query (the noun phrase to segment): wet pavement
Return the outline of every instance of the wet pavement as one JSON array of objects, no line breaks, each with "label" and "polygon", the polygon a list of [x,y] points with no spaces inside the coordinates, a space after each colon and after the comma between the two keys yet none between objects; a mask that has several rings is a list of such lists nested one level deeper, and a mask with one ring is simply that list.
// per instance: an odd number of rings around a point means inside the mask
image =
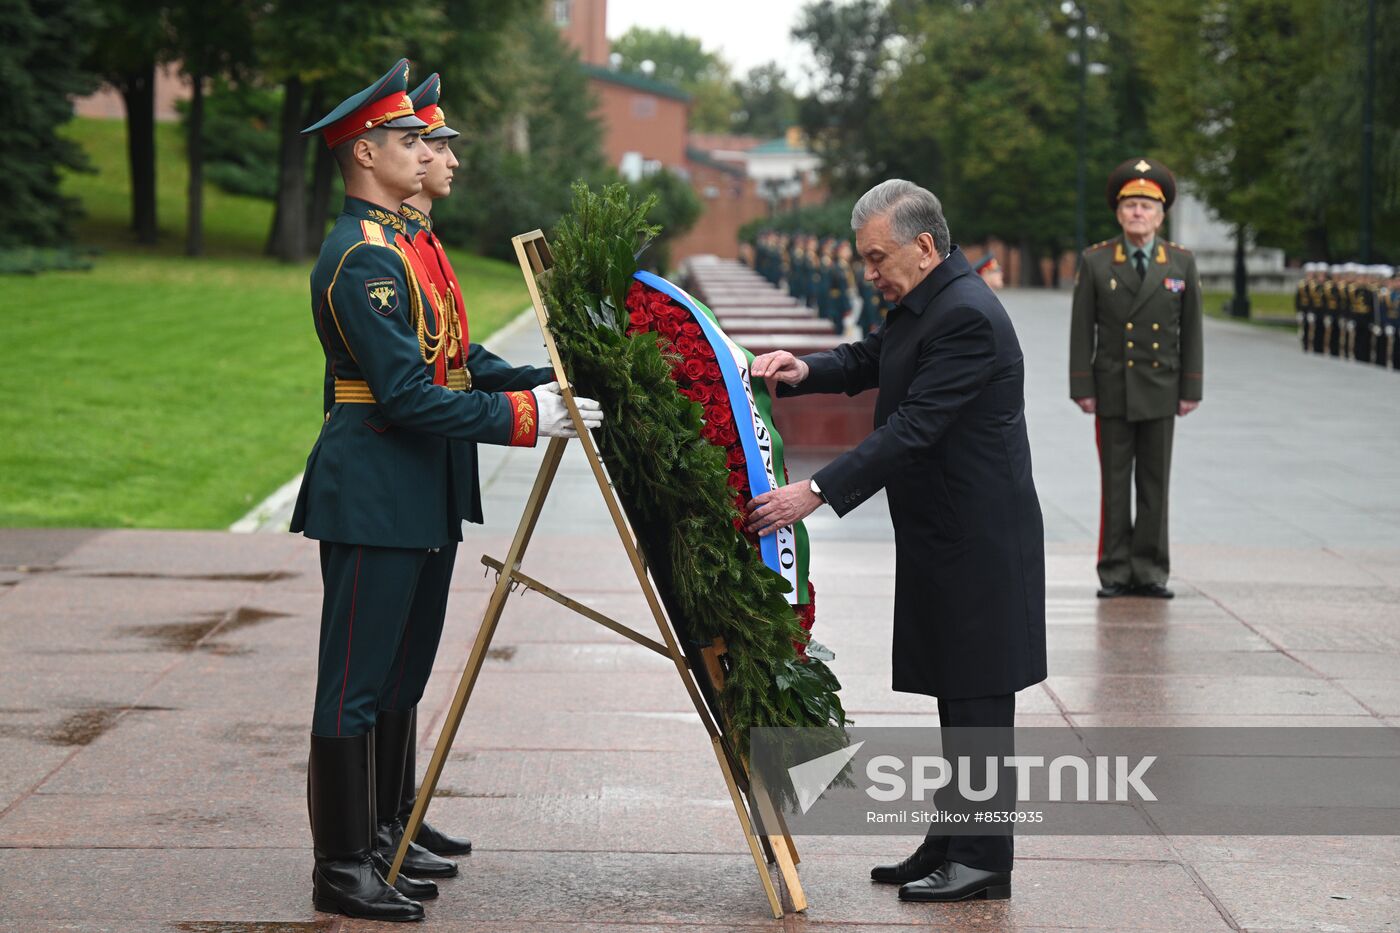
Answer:
[{"label": "wet pavement", "polygon": [[[866,879],[870,864],[906,854],[918,840],[890,837],[798,838],[808,911],[772,921],[703,730],[668,662],[538,596],[512,596],[431,810],[433,821],[472,836],[476,849],[428,908],[427,930],[1002,930],[1394,930],[1400,927],[1400,841],[1393,837],[1020,837],[1012,901],[939,906],[904,904]],[[370,930],[373,926],[314,913],[303,780],[320,603],[315,544],[286,534],[2,530],[0,542],[0,933],[58,930],[253,932]],[[1096,601],[1093,567],[1098,498],[1091,423],[1065,399],[1067,294],[1006,292],[1027,357],[1029,426],[1047,526],[1050,679],[1018,696],[1019,722],[1029,725],[1400,725],[1400,375],[1299,353],[1290,335],[1207,321],[1206,404],[1178,427],[1173,487],[1174,602]],[[819,602],[816,636],[835,650],[847,710],[860,725],[934,723],[932,700],[889,691],[892,543],[883,499],[840,519],[821,511],[808,521]],[[569,450],[523,570],[641,631],[650,622],[578,449]],[[482,448],[487,528],[470,528],[461,553],[437,672],[422,706],[424,765],[491,588],[478,556],[503,556],[541,452]],[[540,360],[539,336],[527,327],[492,348],[513,361]],[[796,456],[793,479],[821,463]]]}]

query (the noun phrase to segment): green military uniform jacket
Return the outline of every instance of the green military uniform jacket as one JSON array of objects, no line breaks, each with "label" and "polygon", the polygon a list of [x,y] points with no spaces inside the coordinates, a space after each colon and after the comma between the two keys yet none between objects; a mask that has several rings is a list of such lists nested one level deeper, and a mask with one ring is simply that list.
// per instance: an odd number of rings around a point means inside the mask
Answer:
[{"label": "green military uniform jacket", "polygon": [[1098,415],[1137,421],[1175,416],[1179,400],[1201,401],[1203,388],[1202,295],[1195,259],[1190,251],[1158,238],[1153,246],[1143,281],[1129,259],[1129,248],[1121,236],[1085,250],[1076,280],[1072,311],[1070,354],[1070,394],[1072,398],[1095,397]]},{"label": "green military uniform jacket", "polygon": [[311,313],[325,356],[325,420],[307,462],[290,529],[322,541],[382,547],[433,549],[461,539],[462,507],[452,487],[450,440],[533,447],[539,423],[533,392],[457,391],[434,382],[435,367],[424,359],[423,334],[442,334],[446,323],[437,320],[396,237],[407,229],[397,212],[348,196],[346,205],[326,239],[311,275]]}]

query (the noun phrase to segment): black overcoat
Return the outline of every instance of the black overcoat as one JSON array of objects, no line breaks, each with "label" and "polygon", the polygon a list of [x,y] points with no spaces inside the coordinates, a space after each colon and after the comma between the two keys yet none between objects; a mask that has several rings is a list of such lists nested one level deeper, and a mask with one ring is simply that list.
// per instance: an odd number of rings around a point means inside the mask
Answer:
[{"label": "black overcoat", "polygon": [[999,301],[957,248],[892,310],[880,330],[861,341],[803,357],[811,374],[797,387],[781,387],[780,395],[826,392],[856,393],[879,387],[873,433],[813,476],[836,514],[846,514],[884,487],[897,541],[892,689],[947,698],[966,698],[1012,693],[1046,678],[1044,524],[1033,480],[1024,406],[1024,362],[1014,328]]}]

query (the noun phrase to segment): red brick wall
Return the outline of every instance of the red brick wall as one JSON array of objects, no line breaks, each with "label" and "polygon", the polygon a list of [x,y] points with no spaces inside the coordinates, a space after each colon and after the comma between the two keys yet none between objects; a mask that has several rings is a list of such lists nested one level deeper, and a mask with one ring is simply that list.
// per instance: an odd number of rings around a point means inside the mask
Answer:
[{"label": "red brick wall", "polygon": [[711,254],[727,258],[737,258],[739,228],[750,220],[767,215],[767,203],[757,193],[754,183],[745,177],[739,177],[710,166],[688,161],[685,166],[691,175],[691,185],[701,202],[703,211],[695,226],[672,245],[671,260],[676,263],[692,255]]},{"label": "red brick wall", "polygon": [[590,86],[598,100],[597,114],[604,127],[604,148],[609,164],[616,168],[625,152],[639,152],[647,159],[659,160],[668,167],[674,168],[684,164],[689,104],[683,101],[641,91],[599,78],[591,78]]},{"label": "red brick wall", "polygon": [[[562,37],[578,51],[581,61],[587,64],[606,66],[611,49],[605,33],[606,0],[572,0],[569,23],[560,27]],[[544,11],[550,22],[556,22],[555,0],[545,0]]]}]

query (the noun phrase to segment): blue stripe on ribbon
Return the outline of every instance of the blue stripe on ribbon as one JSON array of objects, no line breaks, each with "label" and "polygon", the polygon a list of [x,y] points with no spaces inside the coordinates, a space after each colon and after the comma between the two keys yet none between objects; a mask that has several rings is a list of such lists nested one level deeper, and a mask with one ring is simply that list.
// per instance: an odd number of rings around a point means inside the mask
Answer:
[{"label": "blue stripe on ribbon", "polygon": [[[728,394],[737,432],[745,455],[747,471],[752,497],[771,491],[764,457],[754,427],[754,417],[742,377],[729,347],[717,325],[697,305],[696,301],[680,288],[651,272],[639,271],[634,274],[635,279],[667,295],[691,313],[714,353]],[[774,531],[759,537],[760,551],[765,565],[781,575],[776,535]]]}]

